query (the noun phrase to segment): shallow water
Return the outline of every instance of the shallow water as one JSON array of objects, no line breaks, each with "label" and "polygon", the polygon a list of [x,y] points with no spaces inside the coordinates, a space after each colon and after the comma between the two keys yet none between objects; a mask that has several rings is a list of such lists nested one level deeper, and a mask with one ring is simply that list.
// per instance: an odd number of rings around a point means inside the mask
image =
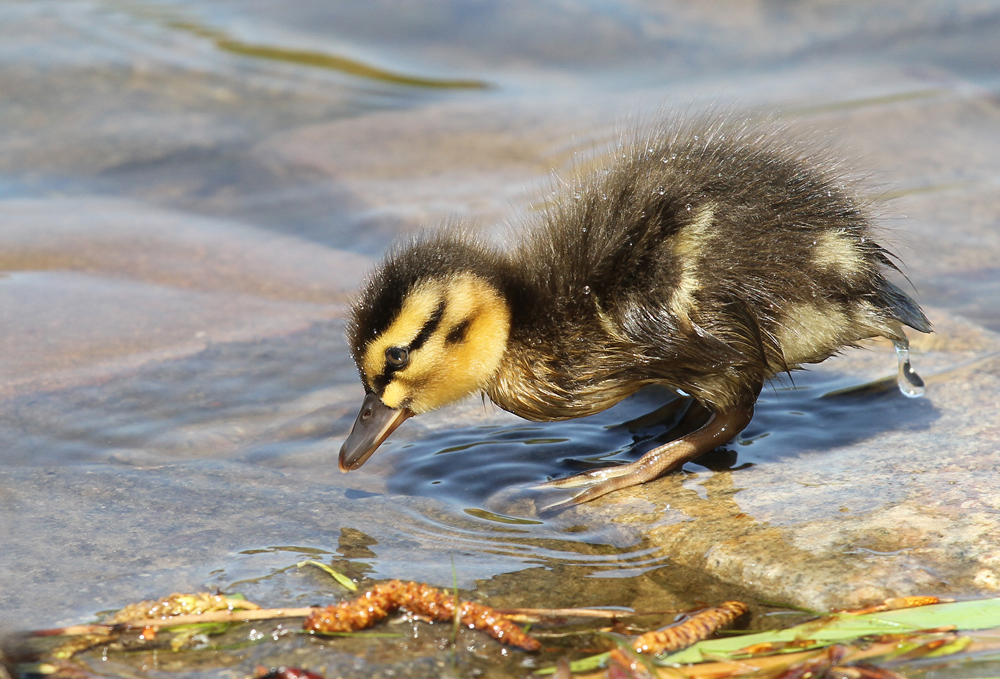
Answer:
[{"label": "shallow water", "polygon": [[[975,522],[1000,508],[993,477],[1000,367],[990,356],[1000,348],[1000,199],[999,45],[1000,2],[600,3],[398,3],[134,2],[49,0],[0,4],[0,398],[0,627],[19,630],[81,621],[134,600],[219,586],[273,606],[310,604],[337,595],[319,575],[288,567],[308,556],[331,562],[356,577],[413,579],[468,588],[506,606],[610,605],[663,610],[739,596],[818,605],[915,587],[968,595],[1000,589],[994,543],[963,537],[994,529]],[[927,399],[907,400],[894,391],[895,357],[889,345],[853,352],[764,389],[753,423],[734,442],[651,487],[563,513],[539,513],[538,482],[607,463],[632,459],[671,436],[672,423],[641,420],[672,397],[651,389],[596,417],[564,423],[531,424],[476,402],[408,421],[360,471],[341,475],[335,457],[363,395],[342,335],[345,304],[366,270],[394,236],[456,216],[497,228],[530,211],[552,186],[551,171],[566,173],[618,138],[618,131],[673,111],[708,107],[777,109],[791,124],[830,139],[885,193],[888,237],[940,333],[914,341],[914,365],[930,381]],[[908,503],[935,508],[958,537],[938,555],[916,537],[904,544],[865,526],[842,538],[857,515],[897,525]],[[376,676],[398,666],[392,642],[355,654],[345,642],[322,642],[331,668]],[[290,658],[318,647],[302,640],[225,660],[234,676]],[[470,667],[504,676],[523,671],[522,658],[470,639]],[[413,675],[434,674],[447,651],[430,641],[412,644]],[[200,675],[196,657],[169,669],[161,658],[137,663]],[[136,671],[129,663],[102,671],[118,677]],[[814,554],[824,567],[804,566],[799,554]]]}]

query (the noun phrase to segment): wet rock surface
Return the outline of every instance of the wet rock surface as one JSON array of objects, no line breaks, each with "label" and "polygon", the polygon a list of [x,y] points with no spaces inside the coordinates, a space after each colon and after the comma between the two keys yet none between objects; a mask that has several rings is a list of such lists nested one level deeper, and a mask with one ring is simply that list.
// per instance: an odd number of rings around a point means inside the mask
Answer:
[{"label": "wet rock surface", "polygon": [[[898,419],[894,427],[831,450],[804,449],[800,455],[742,470],[668,479],[638,495],[650,504],[618,515],[616,521],[643,521],[665,503],[692,520],[651,530],[647,537],[672,555],[674,561],[751,591],[756,598],[767,600],[780,594],[780,600],[816,610],[853,606],[893,596],[928,593],[944,596],[983,596],[998,591],[997,508],[1000,500],[995,487],[996,421],[975,412],[982,402],[996,402],[1000,356],[995,343],[991,354],[931,379],[934,411],[926,425]],[[852,405],[836,411],[837,424],[816,423],[818,427],[851,426],[851,410],[875,407],[878,399],[895,397],[890,386],[875,394],[829,396]]]},{"label": "wet rock surface", "polygon": [[[20,630],[88,620],[99,611],[172,592],[221,588],[270,606],[324,604],[344,596],[319,575],[293,566],[305,557],[326,561],[359,579],[404,578],[460,586],[488,604],[507,606],[621,606],[664,611],[733,597],[825,609],[907,594],[986,596],[1000,591],[1000,423],[1000,202],[997,197],[1000,127],[993,34],[1000,12],[995,3],[888,3],[877,9],[842,3],[758,4],[730,15],[723,7],[621,3],[606,16],[580,5],[559,20],[604,56],[600,67],[572,51],[516,50],[526,20],[500,10],[479,38],[453,28],[480,24],[446,4],[416,16],[400,15],[377,27],[355,11],[306,3],[290,14],[269,3],[141,6],[55,2],[9,4],[0,9],[0,84],[9,95],[0,113],[0,550],[0,628]],[[899,253],[937,332],[913,341],[914,365],[928,383],[926,399],[905,400],[894,386],[895,359],[889,346],[853,351],[765,389],[754,422],[733,444],[664,479],[553,515],[536,509],[547,500],[529,486],[591,465],[633,459],[666,434],[659,424],[620,426],[661,406],[666,395],[649,391],[589,420],[538,425],[473,402],[410,420],[362,470],[344,476],[336,469],[336,453],[363,395],[342,335],[345,301],[391,237],[448,219],[475,220],[493,238],[525,216],[568,174],[617,142],[620,131],[680,109],[709,107],[778,109],[793,128],[831,141],[884,197],[886,240]],[[448,628],[404,622],[404,639],[286,640],[235,655],[131,656],[101,667],[106,675],[131,675],[137,668],[244,676],[257,664],[326,664],[329,674],[435,676],[454,665]],[[301,52],[381,55],[382,70],[441,79],[468,75],[452,65],[472,50],[471,74],[494,89],[418,87],[295,62]],[[521,675],[535,663],[463,631],[458,668],[491,676]],[[285,60],[252,55],[247,45],[286,45]],[[30,37],[52,46],[35,52]]]}]

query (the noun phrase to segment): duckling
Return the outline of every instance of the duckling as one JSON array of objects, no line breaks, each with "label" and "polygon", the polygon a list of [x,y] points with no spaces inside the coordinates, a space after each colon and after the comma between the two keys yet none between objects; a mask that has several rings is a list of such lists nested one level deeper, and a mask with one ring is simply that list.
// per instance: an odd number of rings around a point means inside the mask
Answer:
[{"label": "duckling", "polygon": [[808,144],[784,141],[775,130],[717,118],[652,132],[618,149],[605,168],[574,183],[519,232],[512,246],[503,250],[458,226],[420,235],[394,247],[366,283],[353,305],[346,334],[367,395],[338,461],[342,472],[359,468],[403,421],[481,391],[504,410],[533,421],[565,420],[600,413],[646,385],[659,384],[692,398],[712,414],[700,429],[650,451],[636,461],[548,482],[558,488],[588,487],[569,502],[586,502],[615,490],[650,481],[731,440],[749,424],[763,383],[777,375],[819,362],[867,338],[886,337],[898,347],[901,388],[910,395],[922,393],[922,381],[910,368],[903,325],[927,333],[932,327],[918,305],[884,274],[897,268],[889,252],[875,241],[869,208],[830,161],[810,156]]}]

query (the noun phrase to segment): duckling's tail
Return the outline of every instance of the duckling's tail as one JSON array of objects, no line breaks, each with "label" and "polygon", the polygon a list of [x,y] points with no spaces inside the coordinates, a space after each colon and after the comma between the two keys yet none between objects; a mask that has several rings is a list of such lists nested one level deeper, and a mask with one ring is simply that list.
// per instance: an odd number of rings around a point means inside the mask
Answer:
[{"label": "duckling's tail", "polygon": [[888,280],[884,280],[879,290],[878,295],[886,310],[900,322],[920,332],[929,333],[933,331],[932,325],[915,301],[897,286]]}]

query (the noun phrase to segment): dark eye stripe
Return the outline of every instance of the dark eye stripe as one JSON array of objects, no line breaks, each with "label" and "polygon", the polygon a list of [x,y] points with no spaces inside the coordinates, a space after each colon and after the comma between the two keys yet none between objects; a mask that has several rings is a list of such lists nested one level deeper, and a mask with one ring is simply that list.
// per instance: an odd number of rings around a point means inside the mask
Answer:
[{"label": "dark eye stripe", "polygon": [[[443,317],[446,303],[442,300],[411,343],[405,349],[411,352],[421,347],[437,329]],[[382,372],[371,380],[372,388],[381,396],[391,380],[391,374],[404,366],[393,366],[386,361]]]},{"label": "dark eye stripe", "polygon": [[374,391],[381,396],[388,385],[390,378],[388,372],[383,372],[371,380],[371,385]]},{"label": "dark eye stripe", "polygon": [[450,330],[445,340],[447,344],[456,344],[464,341],[472,319],[466,318],[461,322]]},{"label": "dark eye stripe", "polygon": [[437,329],[443,317],[445,309],[445,303],[443,299],[438,305],[431,317],[427,320],[414,340],[409,344],[408,348],[411,352],[421,347]]}]

